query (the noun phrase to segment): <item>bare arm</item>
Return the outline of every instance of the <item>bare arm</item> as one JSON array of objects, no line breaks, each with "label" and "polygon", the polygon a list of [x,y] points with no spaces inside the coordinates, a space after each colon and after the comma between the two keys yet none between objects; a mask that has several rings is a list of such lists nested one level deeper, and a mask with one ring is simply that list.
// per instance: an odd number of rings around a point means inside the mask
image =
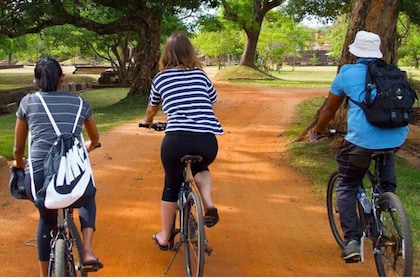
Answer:
[{"label": "bare arm", "polygon": [[320,134],[326,135],[328,134],[326,129],[328,124],[333,118],[336,112],[342,103],[344,99],[344,96],[338,96],[334,94],[330,93],[329,93],[328,97],[321,111],[316,124],[312,130],[312,131],[316,132]]},{"label": "bare arm", "polygon": [[148,104],[146,112],[146,117],[145,115],[144,123],[147,124],[151,125],[153,123],[153,119],[155,115],[156,115],[159,110],[159,106],[153,106],[149,104]]},{"label": "bare arm", "polygon": [[90,151],[94,150],[95,148],[99,143],[99,134],[94,116],[92,116],[92,118],[84,121],[84,126],[86,130],[87,134],[89,138],[89,141],[86,141],[87,146],[87,150]]},{"label": "bare arm", "polygon": [[13,147],[15,162],[16,160],[15,165],[17,168],[24,168],[25,166],[25,160],[24,156],[26,140],[27,140],[28,130],[28,125],[26,121],[17,118],[15,126],[14,143],[14,149]]}]

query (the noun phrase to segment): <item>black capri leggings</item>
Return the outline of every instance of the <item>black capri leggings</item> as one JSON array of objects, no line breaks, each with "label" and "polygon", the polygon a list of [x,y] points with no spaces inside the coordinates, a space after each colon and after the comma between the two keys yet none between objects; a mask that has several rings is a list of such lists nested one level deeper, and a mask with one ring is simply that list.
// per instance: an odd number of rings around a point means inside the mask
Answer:
[{"label": "black capri leggings", "polygon": [[[43,261],[48,261],[50,257],[50,242],[51,238],[50,233],[52,230],[56,230],[57,224],[57,219],[58,211],[54,209],[38,209],[39,213],[39,220],[37,234],[37,238],[38,260]],[[87,228],[87,227],[95,229],[96,217],[96,205],[95,198],[90,198],[84,205],[84,206],[78,209],[79,218],[81,226],[81,229]],[[35,185],[37,190],[41,188],[43,184],[44,180],[44,172],[39,172],[34,174],[34,179]],[[32,196],[31,187],[31,179],[29,174],[25,174],[25,187],[28,198],[33,202],[34,200]]]},{"label": "black capri leggings", "polygon": [[161,159],[165,173],[165,177],[164,188],[162,194],[162,201],[177,202],[179,190],[182,183],[182,178],[184,165],[180,160],[182,156],[189,154],[202,156],[203,160],[199,163],[194,163],[191,168],[194,175],[201,171],[208,170],[208,166],[213,162],[216,157],[218,150],[218,143],[215,135],[211,133],[181,132],[167,132],[163,140],[161,148]]}]

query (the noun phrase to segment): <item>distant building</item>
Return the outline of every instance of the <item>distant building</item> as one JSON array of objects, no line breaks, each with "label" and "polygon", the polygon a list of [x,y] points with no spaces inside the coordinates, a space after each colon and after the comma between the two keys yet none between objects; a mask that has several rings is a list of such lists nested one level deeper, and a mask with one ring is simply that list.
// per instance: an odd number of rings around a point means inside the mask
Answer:
[{"label": "distant building", "polygon": [[285,58],[283,62],[284,64],[299,66],[297,65],[306,66],[315,65],[317,66],[336,65],[339,63],[334,59],[330,58],[329,54],[330,52],[330,48],[329,44],[324,44],[320,46],[316,44],[312,45],[312,50],[302,51],[304,52],[298,51],[300,55],[295,57],[290,56]]}]

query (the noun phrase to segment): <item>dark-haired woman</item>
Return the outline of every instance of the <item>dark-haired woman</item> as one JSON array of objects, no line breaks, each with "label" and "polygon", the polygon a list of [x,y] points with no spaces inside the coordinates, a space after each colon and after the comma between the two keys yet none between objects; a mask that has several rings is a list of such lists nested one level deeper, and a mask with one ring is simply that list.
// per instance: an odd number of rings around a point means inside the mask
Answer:
[{"label": "dark-haired woman", "polygon": [[[40,100],[35,94],[27,94],[21,101],[16,114],[17,118],[15,127],[14,150],[14,168],[25,169],[25,187],[28,198],[33,201],[30,182],[34,182],[36,191],[42,188],[44,180],[43,162],[49,149],[57,137],[52,125],[48,125],[50,121]],[[36,64],[34,72],[34,81],[62,133],[71,132],[79,106],[79,98],[75,94],[60,91],[64,80],[64,76],[61,66],[55,59],[46,57],[39,60]],[[57,210],[39,209],[40,216],[37,234],[37,245],[41,276],[47,276],[50,247],[50,231],[56,228],[57,218]],[[93,234],[95,230],[96,204],[94,199],[90,199],[79,211],[84,247],[84,263],[99,268],[103,267],[93,252],[92,245]],[[91,106],[84,99],[82,111],[74,134],[80,135],[84,125],[89,139],[86,143],[89,152],[99,143],[99,135]],[[24,154],[28,133],[31,133],[30,154],[33,171],[33,179],[29,170],[29,163],[25,161]]]},{"label": "dark-haired woman", "polygon": [[203,156],[203,162],[192,164],[192,171],[203,200],[206,225],[210,227],[215,225],[219,219],[218,213],[211,196],[212,183],[208,166],[215,160],[218,150],[218,143],[215,135],[223,135],[223,130],[211,106],[216,102],[217,94],[214,86],[202,68],[200,61],[196,56],[193,46],[187,36],[180,32],[174,32],[167,40],[164,52],[159,62],[160,71],[153,80],[144,124],[151,125],[160,105],[167,118],[167,125],[161,148],[161,158],[165,173],[164,187],[161,199],[161,217],[162,227],[161,231],[153,235],[153,239],[161,250],[168,250],[168,242],[173,219],[177,206],[178,194],[182,180],[183,165],[179,160],[184,154],[195,154]]}]

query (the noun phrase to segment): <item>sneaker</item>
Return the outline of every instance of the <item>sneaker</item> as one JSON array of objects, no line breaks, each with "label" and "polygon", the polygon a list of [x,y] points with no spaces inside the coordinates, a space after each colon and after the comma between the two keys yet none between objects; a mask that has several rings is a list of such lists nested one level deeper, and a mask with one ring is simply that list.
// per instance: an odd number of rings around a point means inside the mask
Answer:
[{"label": "sneaker", "polygon": [[350,261],[355,261],[353,262],[359,261],[361,256],[360,251],[360,245],[358,241],[356,240],[350,240],[344,248],[342,252],[341,257],[343,260]]}]

